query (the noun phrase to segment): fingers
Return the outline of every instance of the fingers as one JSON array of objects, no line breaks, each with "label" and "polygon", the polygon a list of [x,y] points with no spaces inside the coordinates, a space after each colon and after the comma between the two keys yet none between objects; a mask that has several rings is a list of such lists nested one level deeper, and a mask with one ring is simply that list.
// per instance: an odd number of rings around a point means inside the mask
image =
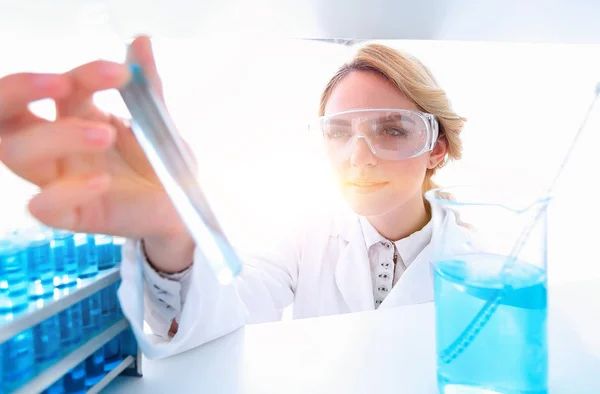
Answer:
[{"label": "fingers", "polygon": [[17,132],[5,134],[0,142],[0,160],[16,173],[28,179],[32,178],[26,172],[45,172],[48,168],[42,169],[35,163],[49,162],[54,161],[69,154],[78,153],[102,152],[112,145],[116,138],[116,131],[109,125],[76,119],[64,118],[54,122],[39,122]]},{"label": "fingers", "polygon": [[111,89],[116,89],[124,85],[129,79],[130,75],[128,67],[122,64],[106,61],[95,61],[76,68],[66,73],[65,76],[69,78],[72,84],[72,90],[68,96],[61,100],[56,100],[57,116],[86,116],[94,108],[92,100],[93,94],[99,91]]},{"label": "fingers", "polygon": [[143,70],[146,77],[159,96],[164,101],[162,82],[158,72],[150,38],[146,36],[139,36],[129,45],[127,56],[127,63],[131,64],[134,63],[142,67]]},{"label": "fingers", "polygon": [[[95,199],[99,200],[102,194],[109,189],[111,182],[110,176],[106,174],[97,174],[92,176],[64,178],[44,188],[41,193],[35,196],[29,203],[29,209],[32,215],[46,225],[56,228],[68,229],[74,231],[85,231],[86,228],[97,227],[101,225],[100,221],[103,214],[100,201],[95,203],[96,207],[90,207]],[[84,217],[82,214],[86,212],[94,212],[94,217]],[[88,205],[87,209],[81,209],[83,205]]]},{"label": "fingers", "polygon": [[28,104],[35,101],[47,98],[58,99],[65,97],[71,91],[71,80],[63,75],[49,74],[19,73],[0,78],[0,124],[23,114],[28,113]]}]

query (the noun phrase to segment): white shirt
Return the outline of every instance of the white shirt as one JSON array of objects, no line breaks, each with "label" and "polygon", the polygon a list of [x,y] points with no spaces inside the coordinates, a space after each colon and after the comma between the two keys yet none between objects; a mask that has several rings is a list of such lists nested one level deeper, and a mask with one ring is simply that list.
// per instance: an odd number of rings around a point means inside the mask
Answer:
[{"label": "white shirt", "polygon": [[430,221],[420,230],[403,239],[393,242],[383,237],[365,217],[359,218],[365,239],[365,245],[368,251],[372,277],[374,301],[376,309],[380,305],[405,271],[415,259],[431,241],[432,229],[432,222]]}]

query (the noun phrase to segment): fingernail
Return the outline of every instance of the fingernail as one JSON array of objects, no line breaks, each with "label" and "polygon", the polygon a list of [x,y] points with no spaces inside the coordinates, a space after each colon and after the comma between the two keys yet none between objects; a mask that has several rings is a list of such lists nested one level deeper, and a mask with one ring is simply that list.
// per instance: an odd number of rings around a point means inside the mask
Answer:
[{"label": "fingernail", "polygon": [[112,135],[111,130],[106,128],[90,128],[84,130],[84,136],[85,140],[95,145],[104,145],[108,143],[111,139]]},{"label": "fingernail", "polygon": [[106,174],[96,176],[88,180],[88,187],[95,189],[104,187],[109,181],[110,180],[110,176]]}]

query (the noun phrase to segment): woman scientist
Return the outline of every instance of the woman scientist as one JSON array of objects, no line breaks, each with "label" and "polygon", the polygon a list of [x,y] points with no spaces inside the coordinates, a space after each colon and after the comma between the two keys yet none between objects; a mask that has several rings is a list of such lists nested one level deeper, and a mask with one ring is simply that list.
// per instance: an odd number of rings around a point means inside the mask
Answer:
[{"label": "woman scientist", "polygon": [[[460,158],[463,119],[455,114],[445,94],[426,67],[415,58],[382,45],[371,44],[359,48],[352,59],[340,68],[322,92],[318,119],[311,126],[313,133],[320,133],[347,207],[338,207],[322,217],[310,221],[300,232],[260,255],[245,257],[243,274],[231,285],[220,286],[200,253],[195,253],[195,246],[125,121],[99,110],[92,102],[93,92],[120,87],[128,81],[129,73],[125,65],[101,61],[88,63],[63,74],[13,74],[0,79],[0,159],[16,174],[42,188],[29,204],[30,213],[49,226],[81,232],[114,234],[128,238],[121,270],[123,279],[119,294],[124,313],[130,321],[142,349],[149,358],[162,357],[194,347],[228,333],[248,323],[280,320],[283,309],[292,304],[295,319],[369,310],[430,301],[434,300],[430,259],[432,238],[431,215],[423,193],[434,187],[431,177],[447,160]],[[159,94],[163,94],[148,37],[138,37],[130,47],[130,55],[142,65]],[[57,112],[56,121],[41,120],[28,110],[28,103],[45,98],[55,99]],[[450,211],[444,221],[445,237],[461,237],[463,231]],[[154,335],[145,335],[142,322],[146,321]]]}]

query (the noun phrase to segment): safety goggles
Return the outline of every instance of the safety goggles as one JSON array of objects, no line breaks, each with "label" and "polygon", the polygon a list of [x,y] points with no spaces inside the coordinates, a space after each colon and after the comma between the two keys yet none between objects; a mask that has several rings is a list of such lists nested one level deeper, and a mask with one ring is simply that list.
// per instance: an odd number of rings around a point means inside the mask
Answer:
[{"label": "safety goggles", "polygon": [[355,109],[320,117],[308,127],[322,134],[328,155],[335,161],[344,161],[350,158],[357,142],[362,139],[374,155],[383,160],[403,160],[418,156],[433,149],[437,140],[439,131],[439,125],[434,115],[418,111],[399,109]]}]

